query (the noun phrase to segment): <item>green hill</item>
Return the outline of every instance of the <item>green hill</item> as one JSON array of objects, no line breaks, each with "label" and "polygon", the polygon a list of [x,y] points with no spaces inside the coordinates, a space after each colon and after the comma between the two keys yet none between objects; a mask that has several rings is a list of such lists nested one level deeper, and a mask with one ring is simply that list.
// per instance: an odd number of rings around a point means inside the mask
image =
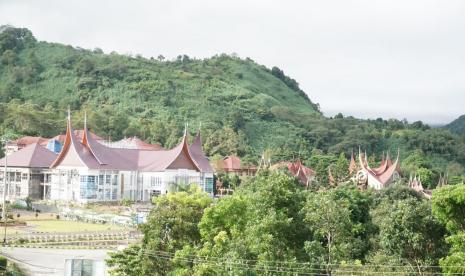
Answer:
[{"label": "green hill", "polygon": [[452,122],[445,126],[445,128],[455,133],[461,134],[465,134],[465,115],[463,115],[461,116]]},{"label": "green hill", "polygon": [[[11,102],[2,109],[20,108],[24,112],[42,112],[37,119],[32,120],[33,115],[20,114],[25,122],[4,122],[3,128],[12,129],[14,133],[50,136],[57,133],[57,125],[62,127],[66,109],[69,104],[72,110],[88,110],[91,125],[97,133],[117,140],[126,135],[137,135],[152,142],[158,142],[166,146],[171,146],[176,143],[185,123],[189,123],[192,132],[201,124],[207,135],[219,128],[239,141],[246,140],[252,145],[257,146],[280,132],[296,136],[296,123],[289,122],[289,118],[316,118],[321,117],[317,107],[299,87],[296,81],[286,76],[277,68],[269,69],[250,60],[224,55],[201,60],[180,56],[175,61],[164,61],[162,57],[158,59],[147,59],[116,54],[104,54],[98,49],[91,51],[58,44],[36,41],[31,32],[25,29],[3,27],[0,39],[1,64],[0,69],[0,98],[3,103]],[[34,107],[24,107],[28,103],[33,103]],[[77,114],[77,120],[81,119],[83,114]],[[11,110],[2,115],[8,117]]]},{"label": "green hill", "polygon": [[193,135],[201,125],[204,147],[209,156],[224,156],[235,152],[246,161],[257,163],[264,150],[271,154],[272,161],[299,158],[325,171],[327,167],[312,156],[327,154],[334,156],[344,153],[348,155],[359,147],[378,155],[387,149],[395,153],[399,147],[404,158],[419,151],[428,159],[428,167],[438,174],[452,165],[456,174],[462,173],[465,160],[465,141],[459,136],[442,129],[432,129],[420,122],[410,123],[393,119],[362,120],[340,114],[332,118],[323,117],[317,105],[311,101],[294,80],[275,67],[270,69],[256,63],[252,60],[225,55],[220,55],[205,59],[196,59],[183,55],[174,60],[166,60],[161,56],[155,58],[132,57],[115,53],[105,54],[100,49],[86,50],[60,44],[37,41],[29,30],[10,27],[0,27],[0,134],[12,137],[23,135],[39,135],[49,138],[65,130],[65,111],[69,105],[73,112],[73,122],[77,128],[81,126],[85,110],[88,115],[90,128],[99,135],[115,140],[128,136],[136,135],[150,142],[159,143],[169,148],[178,142],[186,123],[189,123],[189,130]]}]

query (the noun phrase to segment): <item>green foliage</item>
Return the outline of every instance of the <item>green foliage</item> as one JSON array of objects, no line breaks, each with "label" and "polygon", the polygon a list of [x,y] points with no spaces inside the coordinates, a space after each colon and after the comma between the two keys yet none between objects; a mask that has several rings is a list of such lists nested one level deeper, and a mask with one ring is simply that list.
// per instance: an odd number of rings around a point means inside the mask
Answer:
[{"label": "green foliage", "polygon": [[414,196],[409,198],[397,200],[393,202],[388,198],[382,201],[373,212],[374,222],[379,226],[379,242],[380,250],[389,256],[395,256],[405,261],[404,263],[416,267],[417,273],[423,273],[429,270],[424,268],[430,266],[434,266],[438,264],[438,260],[445,255],[447,249],[444,238],[445,230],[439,222],[433,217],[431,209],[430,203],[424,199],[420,199]]},{"label": "green foliage", "polygon": [[445,275],[464,274],[465,260],[465,185],[457,185],[455,186],[446,186],[434,191],[433,196],[433,213],[447,228],[451,234],[447,239],[447,242],[450,246],[449,254],[439,262]]},{"label": "green foliage", "polygon": [[352,223],[350,219],[350,212],[347,200],[343,199],[336,200],[330,192],[323,192],[319,194],[309,194],[303,210],[305,214],[305,221],[314,237],[305,243],[305,249],[310,259],[311,263],[317,263],[326,268],[327,273],[331,274],[331,264],[337,263],[343,260],[349,259],[351,250],[350,246],[352,237],[351,235]]},{"label": "green foliage", "polygon": [[447,186],[437,189],[433,193],[432,201],[433,207],[433,212],[436,217],[446,226],[448,230],[454,233],[458,231],[465,231],[465,185],[456,185],[454,186]]},{"label": "green foliage", "polygon": [[0,271],[4,271],[2,272],[6,271],[7,265],[8,263],[7,258],[6,258],[2,256],[0,256]]},{"label": "green foliage", "polygon": [[122,199],[120,204],[124,206],[129,207],[134,203],[132,200],[128,199]]},{"label": "green foliage", "polygon": [[321,190],[316,193],[308,193],[306,202],[302,210],[305,217],[306,226],[312,234],[310,239],[305,242],[305,250],[308,255],[310,263],[319,264],[318,268],[324,268],[327,273],[331,273],[336,264],[350,260],[354,260],[363,261],[371,248],[369,240],[374,234],[376,229],[371,220],[371,216],[369,212],[371,204],[371,199],[369,194],[361,192],[355,187],[351,185],[344,185],[335,189],[327,190]]},{"label": "green foliage", "polygon": [[233,195],[214,200],[194,189],[187,192],[170,193],[154,199],[154,208],[150,214],[147,224],[140,226],[144,236],[143,243],[113,254],[108,263],[114,275],[281,275],[278,269],[333,275],[344,275],[348,271],[358,274],[391,273],[398,275],[420,274],[425,275],[439,273],[438,264],[443,265],[443,272],[454,273],[461,269],[448,267],[460,263],[465,245],[463,233],[447,238],[451,253],[446,257],[447,247],[445,239],[445,229],[432,214],[430,202],[414,191],[405,186],[396,185],[379,192],[367,190],[362,191],[352,184],[341,185],[333,188],[327,185],[317,191],[303,190],[295,178],[279,172],[262,171],[256,176],[245,180]]},{"label": "green foliage", "polygon": [[151,254],[159,251],[172,252],[179,250],[188,245],[194,246],[200,242],[200,233],[198,228],[198,224],[202,216],[204,209],[212,203],[212,199],[205,193],[201,192],[198,188],[193,187],[187,192],[168,193],[167,195],[157,197],[153,199],[154,206],[151,212],[147,223],[141,226],[140,230],[144,233],[144,238],[141,246],[131,247],[124,251],[113,254],[107,262],[113,271],[114,275],[164,275],[173,269],[173,264],[165,259]]}]

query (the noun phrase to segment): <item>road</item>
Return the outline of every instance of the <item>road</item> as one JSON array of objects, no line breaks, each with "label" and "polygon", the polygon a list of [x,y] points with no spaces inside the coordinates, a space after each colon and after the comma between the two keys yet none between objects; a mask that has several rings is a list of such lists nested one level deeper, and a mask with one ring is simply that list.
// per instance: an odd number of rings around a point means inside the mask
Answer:
[{"label": "road", "polygon": [[105,260],[108,256],[108,250],[75,250],[53,249],[29,248],[1,248],[1,254],[15,261],[22,270],[29,275],[40,276],[44,275],[45,276],[64,275],[65,259],[81,258],[97,260]]}]

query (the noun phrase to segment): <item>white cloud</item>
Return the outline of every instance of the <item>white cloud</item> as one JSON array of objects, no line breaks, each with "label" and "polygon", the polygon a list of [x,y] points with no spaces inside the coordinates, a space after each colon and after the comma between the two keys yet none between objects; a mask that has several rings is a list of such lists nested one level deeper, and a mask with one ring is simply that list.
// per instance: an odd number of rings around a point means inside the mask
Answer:
[{"label": "white cloud", "polygon": [[0,23],[30,28],[39,39],[89,48],[99,47],[108,52],[115,50],[122,53],[142,54],[148,57],[160,54],[172,58],[182,53],[197,57],[208,57],[218,53],[237,53],[243,57],[249,57],[268,66],[276,65],[298,81],[313,101],[320,103],[324,112],[330,115],[338,112],[364,117],[386,117],[407,118],[412,121],[420,119],[433,123],[447,122],[464,113],[465,87],[465,2],[460,0],[393,0],[257,1],[245,0],[225,1],[209,0],[183,1],[179,0],[163,1],[92,1],[88,0],[70,1],[51,0],[47,1],[0,1]]}]

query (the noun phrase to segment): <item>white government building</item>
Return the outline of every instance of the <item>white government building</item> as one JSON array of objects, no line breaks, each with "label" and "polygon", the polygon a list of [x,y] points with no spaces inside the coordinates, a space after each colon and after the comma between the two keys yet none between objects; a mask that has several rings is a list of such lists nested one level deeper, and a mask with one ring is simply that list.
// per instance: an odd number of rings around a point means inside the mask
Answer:
[{"label": "white government building", "polygon": [[[213,196],[213,177],[214,171],[204,153],[202,149],[200,130],[196,136],[192,144],[188,145],[186,129],[180,143],[174,148],[166,150],[158,146],[145,143],[135,138],[128,143],[128,139],[114,143],[110,143],[99,140],[87,128],[86,119],[83,132],[73,131],[70,114],[68,114],[67,128],[61,151],[57,154],[47,149],[38,143],[33,143],[7,156],[7,199],[12,200],[19,198],[47,199],[54,200],[81,202],[79,203],[114,201],[129,199],[136,201],[149,201],[152,196],[166,193],[183,184],[197,184],[205,191]],[[5,158],[0,160],[0,180],[3,184]],[[3,185],[0,183],[0,192],[3,192]]]}]

